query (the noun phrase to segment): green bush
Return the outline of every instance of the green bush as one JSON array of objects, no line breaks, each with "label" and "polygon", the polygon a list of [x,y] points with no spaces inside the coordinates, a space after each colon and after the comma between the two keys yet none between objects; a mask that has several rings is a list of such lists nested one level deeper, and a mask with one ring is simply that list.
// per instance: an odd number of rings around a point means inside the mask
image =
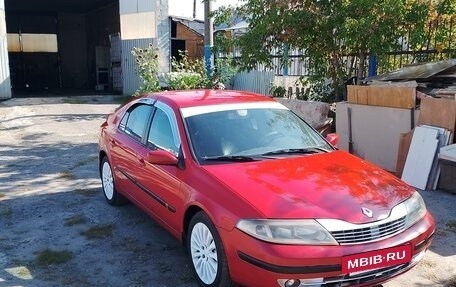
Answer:
[{"label": "green bush", "polygon": [[311,76],[306,78],[302,77],[300,81],[303,86],[305,87],[300,94],[297,95],[297,98],[301,100],[312,101],[317,101],[329,103],[333,103],[337,100],[336,93],[333,88],[335,87],[330,80],[320,78],[317,76],[313,77]]},{"label": "green bush", "polygon": [[168,88],[172,90],[183,90],[203,88],[204,86],[204,79],[202,75],[198,73],[194,72],[171,72],[167,74]]},{"label": "green bush", "polygon": [[272,97],[283,98],[287,96],[287,91],[284,87],[280,86],[276,86],[274,85],[270,88],[269,92]]},{"label": "green bush", "polygon": [[174,90],[178,90],[197,89],[206,87],[209,81],[207,76],[205,67],[203,59],[197,59],[191,60],[188,56],[187,51],[179,51],[180,57],[179,61],[175,58],[172,59],[172,72],[166,74],[167,81],[169,89]]},{"label": "green bush", "polygon": [[211,87],[217,87],[221,83],[228,88],[232,88],[233,84],[232,80],[237,73],[238,69],[235,62],[233,58],[219,58],[215,60],[215,64],[214,71],[211,78]]},{"label": "green bush", "polygon": [[159,91],[160,89],[158,73],[159,71],[159,63],[158,56],[159,50],[151,44],[145,49],[134,47],[133,51],[131,52],[135,59],[138,66],[138,73],[142,81],[141,87],[137,90],[135,95],[146,93]]}]

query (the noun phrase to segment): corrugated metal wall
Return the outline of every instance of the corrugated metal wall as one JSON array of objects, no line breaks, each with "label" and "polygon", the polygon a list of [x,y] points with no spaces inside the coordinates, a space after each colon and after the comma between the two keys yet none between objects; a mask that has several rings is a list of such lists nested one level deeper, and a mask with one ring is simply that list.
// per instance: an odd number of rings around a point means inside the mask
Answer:
[{"label": "corrugated metal wall", "polygon": [[0,99],[7,99],[11,98],[11,85],[9,67],[8,52],[7,48],[6,27],[4,1],[0,0]]},{"label": "corrugated metal wall", "polygon": [[234,78],[234,82],[233,87],[234,90],[239,90],[253,92],[265,95],[270,95],[269,91],[271,86],[274,79],[274,72],[270,71],[271,72],[261,71],[253,71],[249,72],[242,72],[237,74]]},{"label": "corrugated metal wall", "polygon": [[[136,63],[134,58],[131,53],[134,47],[143,48],[148,47],[150,42],[159,49],[159,69],[161,73],[169,72],[170,66],[170,24],[168,14],[168,0],[119,0],[120,5],[119,7],[120,17],[126,16],[123,23],[125,25],[140,25],[137,27],[142,27],[142,25],[155,25],[155,35],[150,38],[147,36],[142,39],[133,39],[128,35],[121,36],[122,42],[122,62],[123,94],[129,95],[134,94],[141,85],[141,81],[138,75]],[[139,17],[140,15],[148,15],[146,18]],[[138,17],[129,17],[135,16],[136,13]],[[141,21],[145,23],[137,23]]]},{"label": "corrugated metal wall", "polygon": [[122,66],[123,88],[123,93],[127,95],[133,95],[136,91],[142,84],[139,76],[137,72],[137,65],[134,57],[131,53],[134,47],[143,48],[148,47],[149,43],[154,43],[154,39],[140,39],[136,40],[122,40]]}]

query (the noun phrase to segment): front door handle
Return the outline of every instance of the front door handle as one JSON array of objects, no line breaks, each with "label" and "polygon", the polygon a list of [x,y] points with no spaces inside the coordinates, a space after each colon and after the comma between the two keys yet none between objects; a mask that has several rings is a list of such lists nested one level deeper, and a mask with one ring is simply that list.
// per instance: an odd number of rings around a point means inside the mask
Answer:
[{"label": "front door handle", "polygon": [[139,156],[137,156],[137,158],[138,162],[141,167],[145,167],[146,163],[145,165],[145,159],[143,157]]}]

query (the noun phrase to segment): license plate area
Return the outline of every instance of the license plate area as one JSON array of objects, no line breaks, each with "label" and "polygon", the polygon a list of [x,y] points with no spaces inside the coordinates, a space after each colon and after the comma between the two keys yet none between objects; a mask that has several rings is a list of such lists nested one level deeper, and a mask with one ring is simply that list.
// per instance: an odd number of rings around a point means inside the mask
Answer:
[{"label": "license plate area", "polygon": [[366,273],[374,270],[410,262],[412,258],[412,249],[411,245],[404,245],[395,247],[356,254],[345,256],[342,257],[342,271],[343,273],[352,275]]}]

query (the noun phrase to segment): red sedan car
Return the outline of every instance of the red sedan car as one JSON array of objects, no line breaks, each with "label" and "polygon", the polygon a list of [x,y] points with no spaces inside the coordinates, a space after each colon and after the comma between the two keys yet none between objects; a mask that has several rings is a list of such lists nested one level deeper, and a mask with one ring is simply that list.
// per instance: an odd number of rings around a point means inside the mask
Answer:
[{"label": "red sedan car", "polygon": [[199,286],[269,286],[286,287],[309,286],[375,286],[405,272],[418,263],[431,243],[434,232],[434,221],[418,192],[392,175],[369,163],[336,148],[299,117],[282,105],[267,97],[243,92],[206,90],[202,91],[168,92],[149,95],[133,99],[108,117],[102,125],[99,144],[100,172],[106,202],[115,205],[129,200],[142,209],[185,245]]}]

